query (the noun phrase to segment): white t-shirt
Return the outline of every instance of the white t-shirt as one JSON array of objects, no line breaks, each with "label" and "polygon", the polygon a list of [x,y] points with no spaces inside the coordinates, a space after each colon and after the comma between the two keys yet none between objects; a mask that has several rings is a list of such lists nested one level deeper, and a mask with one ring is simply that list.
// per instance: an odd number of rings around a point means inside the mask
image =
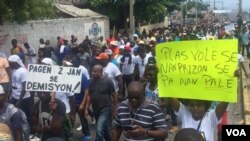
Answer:
[{"label": "white t-shirt", "polygon": [[115,62],[116,61],[119,66],[120,66],[121,62],[120,59],[124,56],[119,54],[115,56],[114,57]]},{"label": "white t-shirt", "polygon": [[243,63],[245,61],[243,56],[240,54],[238,54],[238,62],[237,69],[239,69],[240,63]]},{"label": "white t-shirt", "polygon": [[240,63],[244,62],[244,59],[242,55],[240,54],[238,54],[238,62]]},{"label": "white t-shirt", "polygon": [[90,78],[88,70],[86,69],[87,68],[81,65],[78,67],[82,70],[82,74],[83,74],[87,77],[88,81]]},{"label": "white t-shirt", "polygon": [[[203,132],[204,134],[202,135],[205,135],[206,141],[214,141],[214,132],[218,125],[219,121],[216,115],[215,110],[212,110],[206,113],[205,114],[201,122],[200,129],[199,127],[199,132]],[[178,112],[175,111],[175,113],[180,120],[182,124],[181,127],[184,128],[192,128],[197,129],[198,126],[200,122],[200,120],[197,121],[193,119],[191,112],[181,103],[180,106],[180,108]]]},{"label": "white t-shirt", "polygon": [[149,81],[146,85],[145,90],[145,99],[147,99],[147,100],[152,102],[157,105],[159,105],[159,94],[158,87],[153,90],[150,89],[150,85]]},{"label": "white t-shirt", "polygon": [[134,71],[135,63],[134,65],[134,60],[135,56],[133,54],[132,57],[131,64],[127,63],[129,62],[129,57],[125,57],[124,62],[120,64],[122,64],[122,73],[126,75],[131,75]]},{"label": "white t-shirt", "polygon": [[[16,98],[14,99],[19,99],[20,95],[21,95],[22,87],[22,83],[26,81],[27,77],[26,79],[27,75],[27,70],[25,68],[21,67],[16,70],[13,70],[12,75],[12,97]],[[27,90],[23,98],[24,99],[30,97],[30,94]]]},{"label": "white t-shirt", "polygon": [[119,90],[118,81],[116,79],[117,76],[121,75],[121,73],[117,66],[110,62],[109,62],[107,66],[105,67],[104,68],[103,72],[105,77],[106,77],[110,78],[113,82],[115,89],[116,92],[120,91]]},{"label": "white t-shirt", "polygon": [[248,45],[249,41],[249,32],[244,32],[246,33],[242,33],[241,37],[242,41],[243,46],[244,45]]},{"label": "white t-shirt", "polygon": [[147,66],[148,60],[151,56],[152,57],[150,54],[146,54],[146,55],[143,60],[139,55],[136,56],[134,60],[135,64],[138,64],[140,76],[140,78],[142,78],[144,74],[145,68],[146,64]]},{"label": "white t-shirt", "polygon": [[[27,63],[30,64],[35,64],[36,62],[36,56],[28,56],[27,59]],[[35,53],[35,49],[30,47],[27,51],[27,54],[32,55],[36,54]]]},{"label": "white t-shirt", "polygon": [[66,112],[67,114],[71,112],[70,103],[69,102],[69,98],[67,98],[74,95],[74,93],[59,92],[56,92],[55,98],[60,100],[65,104],[66,108]]}]

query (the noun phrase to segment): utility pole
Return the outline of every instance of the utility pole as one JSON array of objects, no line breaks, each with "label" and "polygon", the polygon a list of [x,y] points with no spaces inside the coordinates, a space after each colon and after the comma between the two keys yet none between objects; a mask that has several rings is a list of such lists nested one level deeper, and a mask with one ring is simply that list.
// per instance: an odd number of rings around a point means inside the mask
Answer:
[{"label": "utility pole", "polygon": [[184,16],[183,18],[184,13],[183,2],[181,2],[181,25],[183,25],[184,21]]},{"label": "utility pole", "polygon": [[196,13],[195,17],[196,21],[196,25],[198,22],[197,18],[198,12],[198,0],[196,0],[196,4],[195,2],[196,6]]},{"label": "utility pole", "polygon": [[214,10],[216,10],[215,3],[216,0],[214,0]]},{"label": "utility pole", "polygon": [[238,11],[240,16],[242,16],[242,0],[239,0],[239,5],[238,10],[240,11]]},{"label": "utility pole", "polygon": [[185,25],[187,22],[187,18],[188,12],[187,8],[188,0],[186,0],[185,9],[186,13],[185,11]]},{"label": "utility pole", "polygon": [[134,38],[132,38],[135,31],[135,27],[134,16],[134,0],[130,0],[130,4],[129,2],[130,6],[130,14],[129,12],[130,16],[129,20],[130,24],[130,36],[132,40]]}]

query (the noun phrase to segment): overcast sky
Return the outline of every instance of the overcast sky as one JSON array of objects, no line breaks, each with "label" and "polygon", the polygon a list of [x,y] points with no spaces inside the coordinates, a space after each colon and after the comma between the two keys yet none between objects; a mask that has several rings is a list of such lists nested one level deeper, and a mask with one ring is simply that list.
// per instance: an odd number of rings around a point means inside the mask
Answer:
[{"label": "overcast sky", "polygon": [[[215,0],[215,5],[217,9],[221,9],[222,7],[223,4],[224,9],[228,9],[233,10],[238,9],[238,6],[239,0]],[[249,11],[250,9],[250,0],[242,0],[242,5],[243,11]],[[214,0],[202,0],[205,2],[210,2],[210,4],[212,7],[212,9],[214,5],[213,4]]]}]

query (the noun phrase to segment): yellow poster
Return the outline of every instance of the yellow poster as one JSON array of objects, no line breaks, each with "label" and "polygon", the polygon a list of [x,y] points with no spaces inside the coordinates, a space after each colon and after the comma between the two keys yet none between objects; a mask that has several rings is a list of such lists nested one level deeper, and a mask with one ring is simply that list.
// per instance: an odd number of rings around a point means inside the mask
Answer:
[{"label": "yellow poster", "polygon": [[159,93],[160,97],[174,97],[178,98],[199,99],[217,101],[237,102],[237,79],[234,75],[234,71],[237,69],[238,61],[238,40],[210,40],[204,41],[198,40],[200,41],[192,41],[170,42],[159,44],[156,47],[156,53],[157,65],[159,70],[158,77],[158,83]]}]

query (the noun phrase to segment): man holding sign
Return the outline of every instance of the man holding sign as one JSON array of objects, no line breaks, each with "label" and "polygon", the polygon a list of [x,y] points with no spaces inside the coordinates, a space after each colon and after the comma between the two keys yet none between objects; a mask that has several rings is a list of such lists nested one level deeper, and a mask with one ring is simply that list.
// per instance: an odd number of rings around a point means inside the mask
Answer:
[{"label": "man holding sign", "polygon": [[174,98],[171,99],[171,104],[173,107],[178,118],[181,122],[181,128],[193,128],[197,130],[203,137],[206,141],[213,141],[214,139],[214,130],[216,129],[223,114],[226,111],[228,103],[224,102],[220,103],[216,108],[210,111],[208,111],[209,108],[211,104],[211,102],[202,100],[188,100],[188,106],[184,106],[180,101]]},{"label": "man holding sign", "polygon": [[26,90],[35,91],[57,92],[59,92],[79,93],[80,92],[80,88],[82,72],[80,68],[67,67],[55,66],[43,65],[33,64],[29,64],[28,68],[28,72]]},{"label": "man holding sign", "polygon": [[[206,141],[214,141],[214,129],[216,129],[220,119],[226,110],[228,103],[226,102],[237,102],[237,80],[234,73],[237,68],[238,59],[237,44],[238,46],[237,40],[218,40],[214,41],[208,40],[210,41],[192,41],[168,43],[158,45],[157,50],[157,64],[159,68],[158,79],[160,97],[168,97],[187,98],[187,107],[175,98],[171,98],[171,104],[173,107],[182,124],[182,128],[193,128],[200,132],[200,133]],[[210,100],[215,101],[226,101],[220,103],[214,110],[208,111],[211,104]]]}]

